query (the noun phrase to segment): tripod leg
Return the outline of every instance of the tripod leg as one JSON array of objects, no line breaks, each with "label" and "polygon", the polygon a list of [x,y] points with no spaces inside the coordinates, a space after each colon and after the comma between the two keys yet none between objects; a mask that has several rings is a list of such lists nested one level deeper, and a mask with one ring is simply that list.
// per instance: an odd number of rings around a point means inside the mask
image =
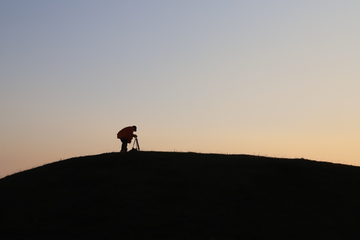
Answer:
[{"label": "tripod leg", "polygon": [[138,139],[136,137],[136,142],[138,151],[140,151],[140,145],[139,147]]}]

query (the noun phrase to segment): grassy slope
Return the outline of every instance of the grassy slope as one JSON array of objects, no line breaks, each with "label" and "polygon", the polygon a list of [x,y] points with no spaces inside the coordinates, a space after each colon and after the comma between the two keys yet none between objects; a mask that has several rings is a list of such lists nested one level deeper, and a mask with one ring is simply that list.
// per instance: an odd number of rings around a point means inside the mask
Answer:
[{"label": "grassy slope", "polygon": [[358,192],[360,181],[360,168],[356,167],[297,159],[278,159],[241,155],[225,155],[184,153],[138,152],[124,154],[112,153],[68,159],[12,175],[0,180],[1,205],[0,226],[0,239],[294,239],[360,239],[358,227],[360,196]]}]

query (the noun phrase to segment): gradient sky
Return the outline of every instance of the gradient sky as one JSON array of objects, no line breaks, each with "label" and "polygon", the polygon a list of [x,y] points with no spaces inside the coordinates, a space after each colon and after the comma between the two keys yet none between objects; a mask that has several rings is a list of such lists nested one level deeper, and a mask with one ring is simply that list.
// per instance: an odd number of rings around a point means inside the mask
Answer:
[{"label": "gradient sky", "polygon": [[0,7],[0,177],[48,163],[72,157],[119,151],[121,142],[115,136],[121,128],[137,124],[140,147],[144,150],[167,151],[190,151],[208,153],[249,154],[278,157],[300,158],[360,165],[360,67],[360,1],[356,0],[237,0],[182,0],[122,1],[58,0],[8,1],[2,0]]}]

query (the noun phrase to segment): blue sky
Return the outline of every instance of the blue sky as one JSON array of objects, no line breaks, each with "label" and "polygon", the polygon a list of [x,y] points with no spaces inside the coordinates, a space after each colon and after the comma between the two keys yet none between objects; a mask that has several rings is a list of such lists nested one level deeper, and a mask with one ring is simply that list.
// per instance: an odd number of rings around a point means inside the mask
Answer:
[{"label": "blue sky", "polygon": [[123,127],[137,125],[140,144],[144,150],[169,151],[185,151],[252,154],[292,158],[301,157],[324,161],[360,165],[359,90],[360,86],[358,66],[360,62],[360,2],[326,0],[302,1],[114,1],[0,1],[0,167],[0,176],[69,157],[117,151],[121,148],[115,134]]}]

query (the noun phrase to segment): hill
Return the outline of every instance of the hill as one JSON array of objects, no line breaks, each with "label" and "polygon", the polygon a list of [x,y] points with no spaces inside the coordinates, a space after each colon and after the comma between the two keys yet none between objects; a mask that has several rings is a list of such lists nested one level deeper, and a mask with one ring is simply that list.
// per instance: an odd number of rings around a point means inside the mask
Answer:
[{"label": "hill", "polygon": [[0,179],[1,205],[0,224],[0,239],[170,239],[307,239],[360,239],[358,227],[360,212],[360,195],[358,190],[360,182],[360,168],[358,167],[299,159],[282,159],[243,155],[233,155],[155,152],[136,152],[134,153],[110,153],[74,158],[49,164]]}]

